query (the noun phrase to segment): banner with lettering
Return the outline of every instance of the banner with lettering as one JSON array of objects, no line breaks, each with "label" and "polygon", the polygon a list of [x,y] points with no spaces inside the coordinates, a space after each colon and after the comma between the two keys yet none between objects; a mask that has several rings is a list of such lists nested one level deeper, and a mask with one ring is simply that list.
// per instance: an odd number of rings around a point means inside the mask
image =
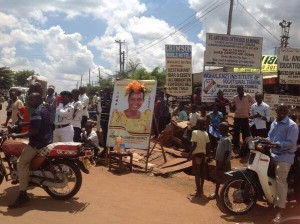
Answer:
[{"label": "banner with lettering", "polygon": [[261,69],[245,68],[234,68],[234,70],[232,71],[239,73],[261,73],[259,72],[266,73],[276,73],[277,75],[277,55],[264,55],[262,56]]},{"label": "banner with lettering", "polygon": [[295,84],[300,85],[300,49],[290,48],[279,48],[278,55],[278,62],[279,80],[280,84]]},{"label": "banner with lettering", "polygon": [[192,46],[190,45],[165,45],[166,66],[166,70],[167,74],[166,81],[166,91],[169,95],[174,96],[185,96],[192,95]]},{"label": "banner with lettering", "polygon": [[237,85],[243,85],[245,92],[250,94],[254,97],[255,93],[258,92],[262,93],[263,85],[263,78],[262,74],[244,73],[228,73],[226,72],[222,73],[204,72],[203,74],[202,91],[201,95],[202,99],[202,102],[215,102],[216,97],[219,90],[223,91],[224,97],[230,100],[237,94]]}]

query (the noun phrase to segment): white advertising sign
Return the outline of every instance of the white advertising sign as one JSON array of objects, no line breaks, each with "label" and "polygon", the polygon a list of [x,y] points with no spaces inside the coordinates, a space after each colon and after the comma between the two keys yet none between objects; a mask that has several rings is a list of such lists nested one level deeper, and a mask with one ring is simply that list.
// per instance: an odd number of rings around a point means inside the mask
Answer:
[{"label": "white advertising sign", "polygon": [[204,72],[203,74],[202,91],[201,95],[202,99],[202,102],[215,102],[216,97],[219,90],[223,91],[224,97],[230,100],[237,94],[237,85],[243,85],[245,92],[250,94],[254,97],[255,93],[258,92],[262,93],[263,83],[263,77],[261,74],[245,73],[220,73]]},{"label": "white advertising sign", "polygon": [[167,73],[166,82],[166,90],[169,95],[174,96],[185,96],[192,95],[192,45],[165,45],[166,63],[166,69]]},{"label": "white advertising sign", "polygon": [[256,68],[261,69],[262,48],[263,38],[261,37],[242,36],[221,34],[207,33],[206,36],[206,50],[205,54],[204,63],[206,66],[227,67],[233,67]]},{"label": "white advertising sign", "polygon": [[300,96],[284,95],[275,94],[271,94],[265,93],[264,96],[264,102],[268,104],[270,107],[271,113],[271,117],[276,118],[276,109],[278,105],[283,103],[288,106],[289,106],[290,110],[295,110],[296,107],[300,107]]},{"label": "white advertising sign", "polygon": [[280,76],[280,84],[300,84],[300,49],[288,48],[280,48],[278,52],[278,69]]}]

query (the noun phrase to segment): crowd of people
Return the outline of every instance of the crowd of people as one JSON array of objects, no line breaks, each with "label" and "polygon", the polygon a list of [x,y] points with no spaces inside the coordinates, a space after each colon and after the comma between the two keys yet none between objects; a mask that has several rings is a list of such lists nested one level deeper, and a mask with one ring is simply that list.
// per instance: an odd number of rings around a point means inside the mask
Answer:
[{"label": "crowd of people", "polygon": [[[263,93],[255,93],[255,99],[249,94],[245,92],[243,86],[237,86],[237,93],[231,101],[225,98],[221,89],[218,93],[214,103],[208,110],[207,105],[201,104],[201,89],[197,88],[189,107],[183,102],[176,104],[168,99],[164,91],[157,91],[154,106],[154,115],[157,125],[152,125],[152,133],[157,136],[161,133],[172,119],[176,122],[187,122],[186,135],[187,143],[185,149],[189,154],[188,158],[192,160],[196,186],[196,196],[200,198],[203,194],[203,188],[205,176],[205,163],[210,160],[216,160],[216,172],[217,178],[215,191],[210,196],[211,200],[217,198],[220,184],[226,171],[231,169],[230,159],[232,158],[232,152],[241,156],[246,156],[248,152],[246,147],[241,146],[241,142],[247,142],[248,137],[260,137],[275,145],[271,155],[276,164],[276,173],[277,195],[275,205],[279,208],[285,208],[287,189],[286,178],[294,157],[299,136],[299,130],[297,124],[290,118],[288,106],[279,105],[277,109],[277,117],[271,123],[270,106],[263,102]],[[35,145],[37,133],[33,131],[36,126],[35,120],[41,118],[46,108],[49,115],[49,133],[39,132],[39,137],[44,140],[41,145],[51,142],[84,142],[94,146],[96,157],[100,152],[98,135],[93,129],[102,130],[102,146],[106,150],[106,139],[110,110],[111,96],[108,92],[97,93],[90,99],[86,93],[86,86],[70,91],[63,91],[56,97],[54,86],[50,85],[43,103],[38,105],[41,100],[42,93],[41,86],[36,82],[31,85],[24,103],[18,97],[19,92],[11,92],[6,110],[7,118],[3,126],[7,126],[10,119],[13,125],[18,121],[18,112],[26,105],[28,115],[23,117],[23,123],[30,124],[26,134],[15,135],[12,137],[29,136]],[[89,120],[89,113],[88,109],[92,104],[97,116],[97,121]],[[233,124],[228,123],[230,110],[233,115]],[[26,184],[22,184],[21,192],[26,191]],[[27,159],[33,158],[30,154]],[[35,107],[30,108],[31,104]]]}]

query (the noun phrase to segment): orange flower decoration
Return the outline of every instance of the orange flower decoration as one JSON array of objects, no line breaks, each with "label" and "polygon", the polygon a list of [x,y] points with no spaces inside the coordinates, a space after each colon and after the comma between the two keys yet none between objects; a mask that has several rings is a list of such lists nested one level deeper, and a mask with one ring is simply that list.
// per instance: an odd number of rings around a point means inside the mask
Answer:
[{"label": "orange flower decoration", "polygon": [[136,80],[134,80],[132,81],[126,86],[125,91],[126,91],[125,96],[129,94],[132,90],[135,93],[139,93],[137,92],[143,91],[145,93],[151,92],[150,91],[149,89],[145,87],[145,85],[141,83]]}]

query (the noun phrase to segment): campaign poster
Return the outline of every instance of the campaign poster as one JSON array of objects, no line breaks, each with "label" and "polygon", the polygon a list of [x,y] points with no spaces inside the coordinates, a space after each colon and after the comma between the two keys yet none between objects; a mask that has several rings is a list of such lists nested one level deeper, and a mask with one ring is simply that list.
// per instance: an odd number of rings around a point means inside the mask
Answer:
[{"label": "campaign poster", "polygon": [[118,80],[115,82],[110,114],[107,138],[107,147],[114,147],[118,136],[122,137],[122,143],[124,143],[126,148],[148,149],[149,145],[155,97],[157,84],[156,80]]},{"label": "campaign poster", "polygon": [[166,91],[169,95],[174,96],[187,96],[192,95],[192,86],[193,82],[192,77],[192,45],[165,45],[166,68],[167,75],[166,80]]},{"label": "campaign poster", "polygon": [[202,91],[201,95],[202,99],[202,102],[215,102],[216,97],[219,90],[223,91],[224,97],[230,100],[237,94],[237,86],[241,84],[244,88],[245,92],[250,94],[254,97],[256,92],[262,93],[263,85],[263,78],[262,74],[244,73],[226,73],[228,72],[221,73],[203,72]]}]

